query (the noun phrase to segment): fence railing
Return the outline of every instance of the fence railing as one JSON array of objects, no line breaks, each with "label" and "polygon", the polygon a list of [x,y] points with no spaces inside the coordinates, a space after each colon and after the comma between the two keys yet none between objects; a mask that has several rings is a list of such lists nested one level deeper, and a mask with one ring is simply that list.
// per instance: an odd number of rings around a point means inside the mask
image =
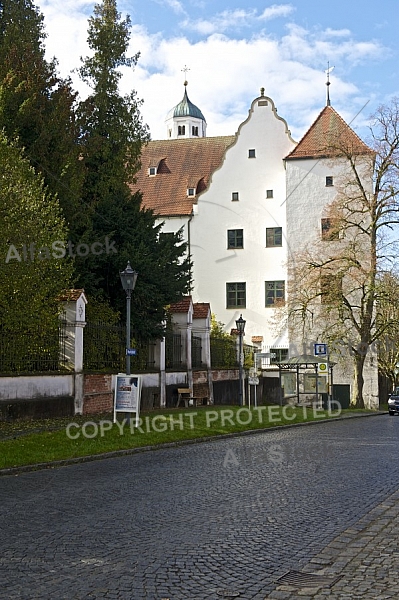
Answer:
[{"label": "fence railing", "polygon": [[[73,326],[61,320],[57,326],[10,332],[0,326],[0,374],[55,372],[72,370],[73,366],[67,357],[74,342]],[[124,372],[126,367],[126,328],[124,324],[112,325],[100,322],[87,322],[84,328],[83,367],[87,371],[105,371]],[[234,339],[210,338],[211,363],[212,368],[238,368],[238,358],[237,345]],[[137,354],[130,358],[131,372],[153,372],[157,370],[156,361],[156,343],[132,342],[131,346],[136,347]],[[165,369],[170,370],[180,370],[186,368],[181,333],[165,332]],[[193,334],[191,349],[193,368],[202,368],[202,338]],[[244,365],[253,351],[251,346],[244,345]]]},{"label": "fence railing", "polygon": [[50,326],[44,325],[22,330],[14,330],[10,331],[0,326],[0,373],[4,375],[8,374],[23,373],[58,372],[67,370],[66,345],[68,337],[68,329],[65,321]]},{"label": "fence railing", "polygon": [[237,346],[235,340],[219,338],[211,338],[210,342],[211,360],[211,364],[212,368],[221,368],[226,369],[238,367],[238,361]]},{"label": "fence railing", "polygon": [[182,342],[181,334],[168,331],[165,334],[165,370],[173,370],[175,369],[179,370],[184,368],[185,364],[183,361]]},{"label": "fence railing", "polygon": [[[125,372],[126,366],[126,328],[124,324],[112,325],[105,323],[98,322],[96,323],[87,323],[84,329],[84,339],[83,366],[85,371],[106,371],[110,370],[118,372]],[[142,342],[130,342],[136,350],[136,355],[130,357],[130,362],[131,372],[155,371],[155,343]]]}]

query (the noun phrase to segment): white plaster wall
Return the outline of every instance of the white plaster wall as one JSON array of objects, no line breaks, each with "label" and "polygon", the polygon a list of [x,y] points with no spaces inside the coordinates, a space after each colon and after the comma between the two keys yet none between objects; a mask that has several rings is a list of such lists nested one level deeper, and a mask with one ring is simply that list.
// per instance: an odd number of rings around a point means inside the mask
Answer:
[{"label": "white plaster wall", "polygon": [[[305,245],[311,246],[316,240],[320,240],[321,232],[321,220],[325,215],[325,209],[333,200],[336,194],[335,186],[326,187],[325,182],[327,176],[333,176],[336,182],[342,173],[342,163],[337,162],[333,166],[330,160],[320,160],[302,159],[287,161],[287,225],[288,259],[291,264],[295,264],[295,258]],[[378,372],[376,356],[371,360],[367,356],[364,372],[364,385],[363,394],[366,406],[373,409],[378,408]],[[334,384],[352,384],[354,364],[353,359],[348,348],[343,346],[342,355],[334,368]],[[291,335],[290,344],[290,355],[296,354],[298,349],[306,350],[306,353],[312,353],[313,343],[317,341],[322,342],[317,331],[308,331],[305,341],[299,332]]]},{"label": "white plaster wall", "polygon": [[[286,280],[286,227],[285,204],[286,188],[284,158],[295,146],[295,142],[291,139],[286,122],[277,116],[273,103],[269,98],[261,97],[253,101],[248,118],[239,128],[236,143],[228,149],[222,167],[214,173],[208,190],[199,196],[197,210],[191,225],[191,249],[194,263],[193,270],[194,285],[193,301],[210,302],[212,311],[218,320],[224,323],[228,332],[235,324],[235,320],[242,314],[246,321],[246,341],[251,342],[251,335],[263,335],[265,343],[277,343],[276,333],[270,323],[273,309],[265,307],[265,280]],[[246,307],[241,309],[226,309],[226,282],[246,282]],[[283,227],[283,248],[266,248],[266,227]],[[227,250],[227,233],[228,229],[244,229],[244,249]],[[248,158],[248,149],[255,149],[257,158]],[[231,201],[232,192],[239,192],[239,201]],[[266,190],[273,189],[273,199],[266,199]],[[259,102],[267,102],[267,106],[260,106]]]},{"label": "white plaster wall", "polygon": [[74,396],[74,375],[62,375],[44,376],[32,376],[0,377],[0,400],[31,399],[49,397],[59,397]]}]

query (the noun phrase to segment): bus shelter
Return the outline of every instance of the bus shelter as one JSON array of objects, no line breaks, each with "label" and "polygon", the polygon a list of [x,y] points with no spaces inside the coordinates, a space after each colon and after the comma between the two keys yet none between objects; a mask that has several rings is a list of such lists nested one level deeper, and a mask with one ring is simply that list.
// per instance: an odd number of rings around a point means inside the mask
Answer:
[{"label": "bus shelter", "polygon": [[277,363],[279,370],[280,387],[282,391],[281,404],[294,400],[298,404],[310,402],[317,403],[321,400],[325,408],[331,407],[331,397],[333,386],[333,368],[335,363],[331,363],[326,356],[299,355]]}]

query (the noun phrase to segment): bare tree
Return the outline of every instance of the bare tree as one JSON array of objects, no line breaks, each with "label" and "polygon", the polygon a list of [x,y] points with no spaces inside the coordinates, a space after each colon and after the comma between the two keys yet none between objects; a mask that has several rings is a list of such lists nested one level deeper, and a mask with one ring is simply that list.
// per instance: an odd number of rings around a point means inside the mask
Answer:
[{"label": "bare tree", "polygon": [[399,99],[394,99],[390,105],[380,107],[372,118],[370,126],[371,137],[368,149],[354,142],[356,136],[330,135],[326,141],[325,155],[329,164],[339,166],[339,175],[336,179],[336,195],[332,203],[325,208],[321,236],[317,242],[313,241],[297,256],[290,266],[290,291],[287,309],[291,327],[297,328],[300,321],[306,331],[316,332],[329,342],[332,350],[336,352],[343,343],[353,358],[354,374],[351,402],[351,406],[364,407],[363,393],[365,360],[372,344],[383,337],[391,323],[390,319],[377,318],[376,308],[383,289],[378,285],[378,274],[383,265],[385,269],[396,257],[395,244],[389,237],[389,233],[399,222]]},{"label": "bare tree", "polygon": [[398,302],[399,294],[399,280],[398,276],[392,273],[383,273],[378,279],[378,287],[379,291],[377,303],[377,322],[380,327],[384,327],[386,333],[378,342],[378,364],[380,372],[389,379],[391,390],[395,387],[397,381],[399,358],[399,306]]}]

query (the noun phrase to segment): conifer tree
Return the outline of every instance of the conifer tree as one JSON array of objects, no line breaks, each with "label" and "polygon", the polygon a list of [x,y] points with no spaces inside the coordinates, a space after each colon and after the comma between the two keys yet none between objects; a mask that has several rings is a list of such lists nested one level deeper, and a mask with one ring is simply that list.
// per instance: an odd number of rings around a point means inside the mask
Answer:
[{"label": "conifer tree", "polygon": [[0,130],[4,131],[9,140],[14,140],[24,151],[31,164],[42,176],[49,191],[57,194],[68,223],[73,227],[77,221],[82,222],[82,215],[80,210],[81,166],[78,157],[79,149],[77,143],[78,133],[74,114],[76,94],[72,89],[70,80],[64,80],[58,77],[56,59],[49,62],[45,59],[44,41],[45,37],[43,17],[31,0],[0,0]]},{"label": "conifer tree", "polygon": [[141,102],[134,91],[123,97],[118,91],[123,68],[134,68],[139,58],[139,52],[132,57],[127,56],[130,34],[130,17],[121,18],[115,0],[104,0],[95,6],[93,16],[89,19],[88,42],[94,55],[81,60],[80,77],[91,86],[92,92],[79,108],[81,154],[85,172],[83,200],[91,220],[91,229],[81,232],[81,239],[102,241],[106,237],[114,244],[108,253],[76,259],[79,276],[79,286],[84,287],[87,293],[108,301],[114,309],[124,313],[126,301],[119,277],[119,271],[125,268],[128,260],[139,275],[133,297],[132,323],[135,336],[141,339],[154,339],[162,335],[165,306],[179,299],[189,289],[190,263],[185,255],[186,247],[178,233],[170,237],[161,235],[152,212],[141,208],[141,193],[132,194],[129,186],[140,167],[141,147],[149,138],[148,128],[142,121],[140,110]]}]

